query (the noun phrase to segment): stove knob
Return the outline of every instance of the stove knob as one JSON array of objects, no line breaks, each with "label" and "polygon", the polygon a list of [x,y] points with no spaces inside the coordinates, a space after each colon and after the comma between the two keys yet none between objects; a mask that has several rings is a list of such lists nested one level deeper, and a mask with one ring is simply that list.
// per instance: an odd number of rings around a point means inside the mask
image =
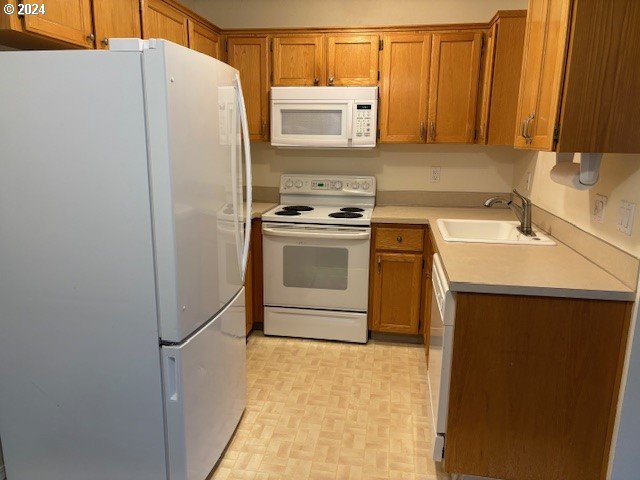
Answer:
[{"label": "stove knob", "polygon": [[359,182],[355,181],[352,184],[352,188],[358,190],[360,186]]},{"label": "stove knob", "polygon": [[285,188],[291,188],[293,185],[293,181],[291,179],[287,179],[285,183]]},{"label": "stove knob", "polygon": [[297,188],[301,188],[303,185],[303,184],[302,180],[297,180],[295,183],[295,187]]},{"label": "stove knob", "polygon": [[343,185],[342,181],[338,181],[334,182],[334,186],[333,184],[335,190],[342,190],[343,186]]},{"label": "stove knob", "polygon": [[364,182],[362,185],[362,189],[365,190],[369,190],[370,186],[369,182]]}]

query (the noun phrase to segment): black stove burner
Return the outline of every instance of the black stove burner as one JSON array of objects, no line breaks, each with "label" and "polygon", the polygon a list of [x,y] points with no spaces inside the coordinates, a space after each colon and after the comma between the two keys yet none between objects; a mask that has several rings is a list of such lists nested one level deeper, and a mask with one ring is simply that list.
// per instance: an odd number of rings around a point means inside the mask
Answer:
[{"label": "black stove burner", "polygon": [[330,213],[328,217],[337,218],[348,218],[350,219],[355,218],[359,218],[363,216],[361,213],[349,212],[343,211],[339,212]]},{"label": "black stove burner", "polygon": [[283,207],[283,210],[288,211],[298,211],[296,212],[310,211],[314,210],[314,208],[309,206],[287,206]]},{"label": "black stove burner", "polygon": [[284,216],[297,216],[301,215],[299,211],[293,210],[282,210],[275,212],[275,215]]},{"label": "black stove burner", "polygon": [[364,209],[357,207],[343,207],[345,208],[341,208],[340,211],[345,212],[351,212],[353,213],[364,212]]}]

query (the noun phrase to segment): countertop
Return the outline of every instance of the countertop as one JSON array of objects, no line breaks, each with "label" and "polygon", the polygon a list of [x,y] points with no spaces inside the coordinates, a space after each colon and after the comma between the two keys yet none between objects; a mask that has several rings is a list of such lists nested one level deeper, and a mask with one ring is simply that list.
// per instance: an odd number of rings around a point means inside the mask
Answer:
[{"label": "countertop", "polygon": [[276,203],[258,202],[252,202],[252,218],[259,218],[265,213],[276,206]]},{"label": "countertop", "polygon": [[557,246],[538,246],[447,242],[443,239],[435,222],[438,218],[453,218],[515,220],[514,215],[507,209],[382,206],[374,208],[372,223],[431,224],[435,246],[441,257],[452,291],[461,292],[532,295],[630,301],[635,300],[635,292],[609,273],[556,239]]}]

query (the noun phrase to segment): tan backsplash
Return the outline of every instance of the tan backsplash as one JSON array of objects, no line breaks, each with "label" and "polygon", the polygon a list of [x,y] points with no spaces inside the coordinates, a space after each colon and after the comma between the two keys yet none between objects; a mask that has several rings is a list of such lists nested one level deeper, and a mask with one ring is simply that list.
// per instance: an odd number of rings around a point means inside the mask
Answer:
[{"label": "tan backsplash", "polygon": [[[373,149],[356,150],[280,149],[272,147],[267,143],[253,142],[252,147],[254,185],[261,187],[278,187],[281,173],[369,175],[376,176],[378,192],[390,191],[443,192],[509,192],[513,186],[514,170],[517,161],[531,157],[532,153],[519,151],[509,147],[489,147],[473,145],[398,145],[382,144]],[[433,165],[441,167],[440,182],[434,183],[430,181],[430,170]]]}]

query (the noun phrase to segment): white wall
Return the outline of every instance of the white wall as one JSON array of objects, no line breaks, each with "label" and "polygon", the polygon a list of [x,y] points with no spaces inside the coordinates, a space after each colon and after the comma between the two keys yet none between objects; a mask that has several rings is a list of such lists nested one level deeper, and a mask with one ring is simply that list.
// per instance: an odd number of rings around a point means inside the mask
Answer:
[{"label": "white wall", "polygon": [[[620,248],[640,258],[640,155],[604,155],[602,164],[600,180],[593,189],[586,191],[579,191],[554,183],[550,178],[549,173],[555,162],[555,155],[550,153],[539,153],[530,158],[520,160],[516,166],[514,184],[524,191],[526,173],[531,171],[532,179],[530,197],[537,205]],[[640,459],[638,447],[640,443],[640,314],[637,309],[637,301],[630,332],[630,342],[627,354],[627,369],[623,377],[625,385],[614,445],[611,480],[628,480],[640,478]],[[636,222],[630,237],[620,232],[616,228],[619,203],[622,199],[636,203],[639,208],[636,214]],[[591,220],[591,210],[596,193],[608,196],[608,203],[603,224]]]},{"label": "white wall", "polygon": [[[508,192],[512,188],[515,164],[530,158],[532,154],[515,150],[509,147],[484,147],[472,145],[441,146],[435,145],[379,145],[376,149],[362,151],[308,150],[277,149],[265,143],[253,142],[252,147],[254,184],[258,186],[278,186],[280,174],[285,173],[339,174],[376,175],[379,190],[461,191],[468,192]],[[441,166],[441,182],[430,183],[430,166]]]},{"label": "white wall", "polygon": [[253,28],[355,26],[375,26],[453,23],[486,22],[500,9],[527,9],[527,0],[325,0],[182,0],[184,4],[222,28]]}]

